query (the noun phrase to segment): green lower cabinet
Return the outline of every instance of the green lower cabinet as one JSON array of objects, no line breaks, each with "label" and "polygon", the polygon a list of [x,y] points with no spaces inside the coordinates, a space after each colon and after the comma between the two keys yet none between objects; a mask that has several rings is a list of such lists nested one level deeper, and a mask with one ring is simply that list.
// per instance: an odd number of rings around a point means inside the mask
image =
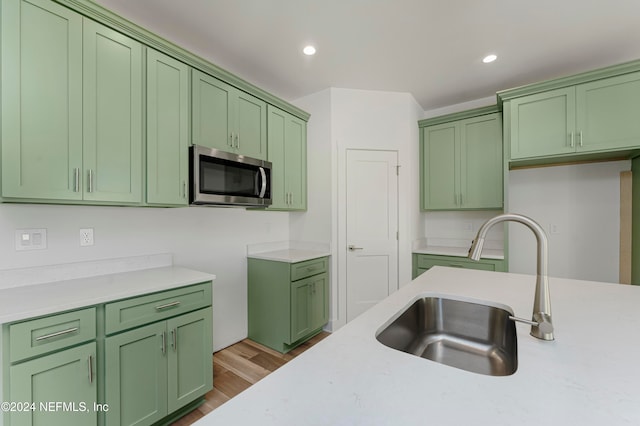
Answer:
[{"label": "green lower cabinet", "polygon": [[200,397],[212,388],[212,364],[211,360],[212,308],[207,308],[148,325],[113,336],[107,337],[105,345],[105,390],[106,400],[109,410],[106,414],[106,426],[151,425]]},{"label": "green lower cabinet", "polygon": [[491,271],[502,272],[506,271],[505,261],[500,259],[490,259],[482,258],[477,262],[464,257],[423,254],[414,253],[412,262],[413,268],[412,276],[414,279],[434,266],[440,266],[460,268]]},{"label": "green lower cabinet", "polygon": [[84,426],[97,424],[97,412],[95,408],[97,401],[96,360],[96,342],[91,342],[78,347],[65,350],[18,364],[10,367],[11,401],[21,404],[25,410],[10,412],[10,426]]},{"label": "green lower cabinet", "polygon": [[166,349],[166,323],[162,322],[143,327],[111,337],[106,338],[105,349],[105,393],[109,411],[106,415],[106,422],[107,426],[149,425],[161,419],[167,415],[167,372]]},{"label": "green lower cabinet", "polygon": [[255,341],[280,352],[285,353],[294,348],[322,330],[329,317],[329,293],[328,256],[301,262],[294,263],[248,258],[249,338]]}]

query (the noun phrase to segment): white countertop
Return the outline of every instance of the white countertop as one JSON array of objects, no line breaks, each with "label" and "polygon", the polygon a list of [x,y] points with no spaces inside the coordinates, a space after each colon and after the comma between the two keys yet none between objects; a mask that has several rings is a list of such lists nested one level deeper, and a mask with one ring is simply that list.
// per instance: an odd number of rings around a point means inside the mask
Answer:
[{"label": "white countertop", "polygon": [[328,251],[320,250],[296,249],[285,249],[281,250],[278,250],[248,254],[247,257],[256,259],[269,260],[291,263],[295,263],[322,257],[330,256],[332,254]]},{"label": "white countertop", "polygon": [[421,295],[447,295],[464,300],[486,301],[510,307],[516,315],[528,318],[531,314],[534,296],[535,276],[452,268],[434,267],[315,346],[198,421],[197,426],[229,424],[290,425],[509,425],[640,425],[640,337],[640,287],[550,278],[551,300],[556,341],[546,342],[530,337],[528,325],[517,323],[518,353],[518,370],[511,376],[493,377],[460,370],[388,348],[375,339],[375,333]]},{"label": "white countertop", "polygon": [[82,307],[159,291],[185,286],[215,279],[215,275],[205,273],[180,267],[168,266],[163,267],[84,278],[29,285],[11,288],[0,289],[0,324]]},{"label": "white countertop", "polygon": [[[412,253],[423,254],[427,254],[451,256],[463,257],[467,257],[469,249],[469,247],[459,247],[437,246],[426,246],[418,249],[414,249]],[[491,259],[504,260],[504,251],[497,249],[483,249],[481,257],[487,259]]]}]

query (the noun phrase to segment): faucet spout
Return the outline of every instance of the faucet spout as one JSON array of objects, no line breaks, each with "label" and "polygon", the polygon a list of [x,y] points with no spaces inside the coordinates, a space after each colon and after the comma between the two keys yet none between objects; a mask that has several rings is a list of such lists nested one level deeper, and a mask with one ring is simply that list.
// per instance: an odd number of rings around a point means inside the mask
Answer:
[{"label": "faucet spout", "polygon": [[478,261],[480,258],[487,232],[495,224],[508,221],[518,222],[526,226],[534,233],[537,243],[537,270],[535,294],[532,318],[532,326],[530,334],[534,337],[544,340],[554,340],[548,277],[548,240],[545,232],[539,224],[530,218],[518,214],[506,213],[494,217],[485,222],[480,228],[470,248],[468,257],[472,260]]}]

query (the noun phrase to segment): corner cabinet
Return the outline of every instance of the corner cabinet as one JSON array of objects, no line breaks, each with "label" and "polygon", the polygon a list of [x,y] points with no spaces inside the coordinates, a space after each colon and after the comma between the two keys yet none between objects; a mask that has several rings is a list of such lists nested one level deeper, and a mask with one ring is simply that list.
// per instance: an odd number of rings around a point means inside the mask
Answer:
[{"label": "corner cabinet", "polygon": [[142,45],[131,39],[58,4],[47,0],[7,0],[2,2],[2,198],[74,202],[79,201],[128,204],[142,203]]},{"label": "corner cabinet", "polygon": [[307,133],[306,122],[284,111],[270,105],[267,109],[268,121],[268,159],[272,164],[272,204],[268,209],[273,210],[307,210],[307,173],[306,168],[307,162],[306,137]]},{"label": "corner cabinet", "polygon": [[280,261],[248,258],[248,266],[249,330],[248,335],[250,339],[282,353],[286,353],[321,331],[323,326],[328,322],[329,310],[328,256],[295,263]]},{"label": "corner cabinet", "polygon": [[[486,108],[458,114],[420,121],[420,166],[421,210],[448,210],[503,209],[503,163],[502,140],[502,123],[500,114],[496,112],[487,113],[487,111],[496,111],[496,108]],[[470,118],[457,119],[462,116]]]},{"label": "corner cabinet", "polygon": [[426,254],[413,253],[412,266],[413,267],[412,276],[414,279],[434,266],[441,266],[459,268],[481,270],[501,272],[505,272],[505,261],[500,259],[490,259],[482,258],[476,262],[463,257]]},{"label": "corner cabinet", "polygon": [[[616,152],[640,148],[640,71],[551,89],[543,90],[533,87],[530,94],[515,95],[505,94],[504,110],[509,112],[505,128],[510,141],[510,160],[515,163],[531,164],[549,162],[584,158],[591,159],[605,158]],[[524,92],[526,88],[518,89]]]},{"label": "corner cabinet", "polygon": [[146,200],[149,205],[179,206],[188,204],[188,166],[189,106],[189,67],[173,58],[151,49],[147,49],[146,64],[147,79],[146,83],[147,139],[146,149],[147,171],[147,189]]},{"label": "corner cabinet", "polygon": [[192,140],[194,144],[240,154],[259,159],[266,159],[267,155],[267,132],[266,118],[267,104],[263,101],[224,82],[214,77],[194,69],[192,73]]}]

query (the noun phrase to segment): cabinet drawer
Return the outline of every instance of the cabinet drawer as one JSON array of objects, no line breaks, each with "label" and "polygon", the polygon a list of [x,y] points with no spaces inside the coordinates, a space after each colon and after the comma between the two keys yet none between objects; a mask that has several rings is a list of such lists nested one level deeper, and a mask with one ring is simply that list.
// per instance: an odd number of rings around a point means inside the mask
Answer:
[{"label": "cabinet drawer", "polygon": [[434,266],[456,267],[480,270],[495,271],[495,265],[492,263],[487,263],[471,261],[461,258],[460,259],[444,257],[441,258],[425,256],[418,256],[418,263],[417,267],[420,269],[428,269]]},{"label": "cabinet drawer", "polygon": [[212,305],[212,286],[211,282],[196,285],[133,298],[107,304],[105,308],[105,320],[106,334],[110,334],[167,318]]},{"label": "cabinet drawer", "polygon": [[291,281],[295,281],[321,273],[326,272],[328,268],[328,260],[327,256],[322,258],[314,259],[307,261],[296,263],[291,265]]},{"label": "cabinet drawer", "polygon": [[80,310],[46,317],[13,324],[9,325],[10,363],[58,350],[87,341],[94,340],[96,336],[96,309],[93,307]]}]

